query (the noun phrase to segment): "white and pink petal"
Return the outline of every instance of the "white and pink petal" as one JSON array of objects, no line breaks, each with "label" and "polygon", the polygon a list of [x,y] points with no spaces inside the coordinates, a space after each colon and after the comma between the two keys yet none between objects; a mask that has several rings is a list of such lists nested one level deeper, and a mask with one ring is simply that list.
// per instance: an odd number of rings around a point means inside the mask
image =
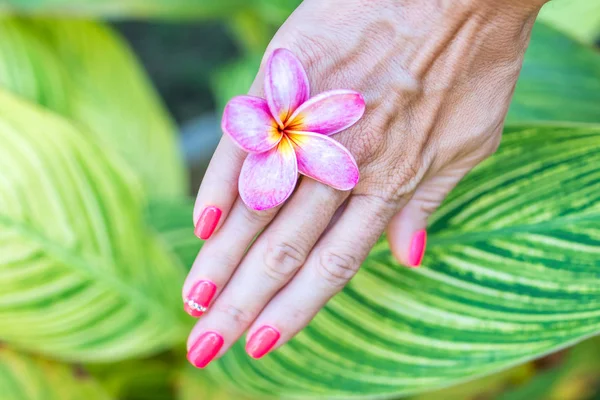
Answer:
[{"label": "white and pink petal", "polygon": [[292,193],[295,187],[298,176],[297,162],[294,150],[288,138],[284,137],[277,146],[263,153],[249,154],[244,163],[241,170],[238,186],[240,197],[249,208],[256,210],[264,210],[275,207],[283,203]]},{"label": "white and pink petal", "polygon": [[281,48],[274,50],[267,62],[265,72],[265,83],[264,88],[266,97],[271,113],[276,121],[283,127],[283,123],[290,117],[297,108],[309,98],[310,93],[308,77],[301,63],[292,52],[286,49]]},{"label": "white and pink petal", "polygon": [[222,130],[241,148],[247,152],[254,153],[258,153],[266,151],[277,145],[281,139],[282,135],[278,129],[277,123],[272,117],[266,100],[252,96],[238,96],[231,99],[227,104],[223,112],[222,125]]},{"label": "white and pink petal", "polygon": [[297,108],[287,125],[286,130],[318,133],[326,135],[331,135],[348,128],[353,125],[363,116],[365,109],[365,103],[361,94],[351,90],[332,90],[312,97]]},{"label": "white and pink petal", "polygon": [[336,141],[324,135],[315,133],[303,132],[301,133],[293,133],[288,135],[293,145],[297,160],[299,172],[320,182],[339,190],[350,190],[354,188],[358,182],[359,178],[359,171],[356,162],[351,154],[346,148]]}]

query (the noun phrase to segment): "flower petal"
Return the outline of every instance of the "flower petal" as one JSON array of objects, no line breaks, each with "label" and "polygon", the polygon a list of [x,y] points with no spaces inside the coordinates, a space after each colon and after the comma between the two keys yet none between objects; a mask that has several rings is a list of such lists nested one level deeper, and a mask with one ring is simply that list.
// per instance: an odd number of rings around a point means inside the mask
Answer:
[{"label": "flower petal", "polygon": [[231,137],[234,142],[245,151],[252,153],[258,153],[266,151],[278,144],[281,139],[282,135],[278,130],[276,121],[272,117],[265,99],[249,96],[238,96],[231,99],[227,104],[223,112],[222,125],[222,130]]},{"label": "flower petal", "polygon": [[299,106],[308,99],[310,94],[308,77],[301,63],[291,51],[282,48],[274,50],[266,64],[264,91],[272,115],[282,128],[283,124],[296,109]]},{"label": "flower petal", "polygon": [[349,90],[334,90],[319,94],[310,99],[297,108],[287,125],[286,130],[318,133],[328,135],[334,134],[343,130],[355,124],[362,116],[365,110],[365,103],[361,94],[357,92]]},{"label": "flower petal", "polygon": [[284,137],[277,146],[267,152],[255,154],[249,154],[242,167],[238,185],[240,196],[246,205],[255,210],[265,210],[280,205],[290,196],[294,189],[298,178],[298,171],[295,153],[289,140]]},{"label": "flower petal", "polygon": [[339,143],[332,139],[321,134],[306,132],[287,134],[293,144],[297,160],[299,172],[316,180],[339,190],[351,190],[358,183],[359,177],[359,171],[356,163],[353,157],[349,151]]}]

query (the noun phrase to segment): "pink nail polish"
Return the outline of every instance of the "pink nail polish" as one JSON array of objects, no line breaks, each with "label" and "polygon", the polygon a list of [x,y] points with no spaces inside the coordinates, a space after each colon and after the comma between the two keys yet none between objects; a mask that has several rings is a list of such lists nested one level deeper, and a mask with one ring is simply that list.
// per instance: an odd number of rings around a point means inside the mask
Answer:
[{"label": "pink nail polish", "polygon": [[409,266],[416,267],[420,265],[425,251],[426,244],[427,238],[427,234],[426,230],[420,230],[415,233],[411,241],[409,252]]},{"label": "pink nail polish", "polygon": [[213,233],[219,222],[222,212],[218,207],[210,206],[204,209],[197,222],[195,228],[195,235],[201,239],[204,240],[208,239]]},{"label": "pink nail polish", "polygon": [[249,340],[246,346],[246,350],[249,355],[254,358],[257,359],[261,358],[271,350],[277,342],[281,336],[279,331],[271,326],[263,326],[255,332]]},{"label": "pink nail polish", "polygon": [[224,342],[223,336],[215,332],[206,332],[197,339],[188,352],[187,357],[189,362],[197,368],[204,368],[210,363],[220,350]]},{"label": "pink nail polish", "polygon": [[184,300],[184,308],[187,313],[193,317],[199,317],[206,311],[210,303],[216,292],[217,288],[215,284],[208,280],[201,280],[194,285]]}]

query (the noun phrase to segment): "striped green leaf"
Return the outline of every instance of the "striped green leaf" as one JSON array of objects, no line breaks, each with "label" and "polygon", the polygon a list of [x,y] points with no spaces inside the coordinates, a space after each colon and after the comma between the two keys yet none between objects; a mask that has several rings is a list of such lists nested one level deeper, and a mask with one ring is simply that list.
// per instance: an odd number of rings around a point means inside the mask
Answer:
[{"label": "striped green leaf", "polygon": [[177,257],[186,268],[190,268],[197,254],[201,247],[202,243],[194,234],[194,227],[192,219],[193,208],[194,202],[190,199],[182,198],[173,200],[152,200],[148,203],[146,218],[148,222],[160,235],[167,248]]},{"label": "striped green leaf", "polygon": [[553,126],[535,125],[507,128],[501,148],[493,157],[474,170],[452,193],[431,220],[429,245],[423,267],[415,270],[402,267],[394,259],[385,240],[376,245],[360,271],[342,293],[335,297],[307,328],[286,346],[261,361],[251,360],[245,353],[241,342],[209,369],[213,377],[225,384],[233,384],[245,393],[275,394],[284,398],[303,397],[338,397],[395,396],[428,391],[507,368],[579,341],[600,331],[600,126]]},{"label": "striped green leaf", "polygon": [[19,353],[6,347],[0,347],[0,392],[2,400],[109,400],[110,396],[105,393],[102,387],[87,374],[85,370],[80,367],[63,364]]},{"label": "striped green leaf", "polygon": [[115,360],[154,352],[184,341],[189,326],[181,308],[180,289],[185,271],[145,223],[142,187],[127,166],[110,148],[102,147],[64,119],[6,92],[0,92],[0,339],[19,347],[65,359],[92,361]]},{"label": "striped green leaf", "polygon": [[131,52],[118,35],[104,24],[83,20],[0,18],[0,19],[0,86],[65,116],[84,128],[90,134],[104,145],[116,149],[141,177],[147,191],[153,196],[168,197],[183,195],[186,189],[186,178],[175,138],[175,129],[152,87]]},{"label": "striped green leaf", "polygon": [[252,397],[246,394],[240,394],[239,392],[231,391],[226,387],[218,384],[211,380],[206,371],[199,370],[189,365],[181,371],[178,382],[177,400],[231,400],[264,400],[264,397]]}]

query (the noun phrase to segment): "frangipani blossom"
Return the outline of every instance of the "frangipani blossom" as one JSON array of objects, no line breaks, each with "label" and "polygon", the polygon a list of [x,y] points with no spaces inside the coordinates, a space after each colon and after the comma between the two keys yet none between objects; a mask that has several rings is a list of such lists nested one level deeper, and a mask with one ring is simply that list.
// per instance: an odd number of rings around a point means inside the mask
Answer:
[{"label": "frangipani blossom", "polygon": [[222,121],[222,129],[235,143],[249,154],[244,162],[239,179],[239,193],[245,204],[255,210],[265,210],[282,204],[292,193],[300,173],[339,190],[351,190],[358,183],[359,173],[355,159],[346,148],[328,136],[339,132],[355,124],[363,115],[365,108],[364,100],[358,92],[347,90],[334,90],[325,92],[310,98],[309,83],[305,70],[297,58],[288,49],[277,49],[271,55],[266,65],[264,91],[266,99],[250,96],[237,96],[230,100],[225,108]]}]

